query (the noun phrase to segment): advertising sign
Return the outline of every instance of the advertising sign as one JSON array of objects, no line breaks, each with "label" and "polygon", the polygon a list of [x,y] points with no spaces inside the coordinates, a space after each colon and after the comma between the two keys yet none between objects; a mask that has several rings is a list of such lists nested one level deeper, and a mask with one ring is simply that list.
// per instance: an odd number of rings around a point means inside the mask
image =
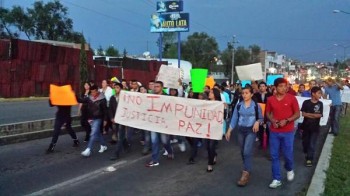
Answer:
[{"label": "advertising sign", "polygon": [[151,17],[150,26],[151,26],[150,30],[152,33],[171,32],[188,32],[189,30],[189,13],[165,13],[163,14],[152,14]]},{"label": "advertising sign", "polygon": [[179,12],[183,11],[183,1],[158,1],[157,4],[157,8],[156,8],[158,13],[169,12]]}]

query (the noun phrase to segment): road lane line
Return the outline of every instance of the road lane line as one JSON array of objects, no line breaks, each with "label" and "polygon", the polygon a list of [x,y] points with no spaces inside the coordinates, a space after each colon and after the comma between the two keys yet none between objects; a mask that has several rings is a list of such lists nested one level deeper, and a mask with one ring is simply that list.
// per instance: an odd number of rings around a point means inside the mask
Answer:
[{"label": "road lane line", "polygon": [[[27,195],[29,196],[46,195],[60,189],[64,188],[64,187],[76,185],[101,176],[102,175],[117,171],[119,169],[128,165],[135,163],[144,159],[149,158],[149,156],[144,156],[131,161],[129,161],[123,160],[111,165],[96,170],[91,172],[74,178],[52,186]],[[106,168],[111,168],[109,167],[114,167],[115,169],[114,171],[110,171]]]}]

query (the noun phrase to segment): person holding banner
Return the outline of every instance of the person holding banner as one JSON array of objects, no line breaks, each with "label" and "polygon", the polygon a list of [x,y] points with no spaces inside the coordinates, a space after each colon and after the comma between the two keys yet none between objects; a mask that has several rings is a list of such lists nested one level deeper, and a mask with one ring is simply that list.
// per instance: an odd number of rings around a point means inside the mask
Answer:
[{"label": "person holding banner", "polygon": [[[160,139],[165,149],[168,153],[168,155],[167,155],[169,159],[174,159],[173,149],[172,148],[170,144],[169,136],[167,134],[155,132],[151,132],[152,152],[152,160],[146,164],[146,167],[151,167],[158,166],[159,164],[160,151],[159,142]],[[167,94],[163,92],[163,82],[159,81],[156,81],[154,84],[153,94],[160,95],[167,95]]]},{"label": "person holding banner", "polygon": [[123,125],[122,125],[115,123],[114,118],[118,107],[119,97],[120,92],[123,87],[124,86],[120,83],[115,83],[114,89],[116,94],[110,98],[110,104],[109,111],[108,109],[110,119],[114,124],[116,129],[115,130],[116,134],[118,135],[117,138],[116,149],[113,156],[110,157],[110,160],[115,160],[119,159],[121,150],[124,148],[128,148],[129,146],[126,139],[126,127]]},{"label": "person holding banner", "polygon": [[233,112],[231,122],[228,130],[225,137],[228,142],[230,139],[232,130],[238,125],[238,140],[240,145],[243,164],[243,169],[241,177],[237,183],[238,186],[246,186],[249,180],[250,175],[252,168],[252,155],[254,143],[256,138],[256,134],[259,130],[259,126],[263,123],[262,109],[258,103],[252,100],[253,94],[254,96],[252,87],[248,86],[243,88],[242,93],[243,101],[239,102],[236,106]]},{"label": "person holding banner", "polygon": [[266,113],[267,119],[271,122],[270,127],[270,136],[269,141],[270,147],[270,151],[272,163],[272,176],[273,180],[269,186],[271,188],[276,188],[282,185],[281,181],[282,177],[280,171],[280,151],[282,151],[284,155],[285,163],[285,168],[287,171],[287,181],[294,181],[294,162],[293,158],[294,130],[294,121],[300,118],[300,112],[298,102],[295,96],[287,93],[288,89],[288,81],[283,78],[279,78],[274,81],[274,85],[276,88],[276,94],[270,97],[267,101],[266,109]]},{"label": "person holding banner", "polygon": [[[207,143],[208,161],[207,172],[212,172],[213,170],[213,165],[215,165],[217,160],[216,145],[217,147],[218,141],[216,140],[207,139]],[[215,88],[214,88],[210,90],[209,97],[208,97],[210,101],[222,101],[221,98],[221,93],[219,89]]]},{"label": "person holding banner", "polygon": [[107,112],[107,102],[104,95],[98,91],[98,89],[97,85],[93,85],[90,89],[90,96],[86,99],[79,99],[79,102],[84,103],[88,103],[89,116],[89,120],[88,120],[91,126],[91,133],[87,148],[81,153],[82,156],[89,157],[91,154],[93,145],[96,140],[99,140],[101,146],[100,147],[99,153],[102,153],[107,150],[106,142],[105,141],[100,131],[100,127],[104,120],[108,117]]},{"label": "person holding banner", "polygon": [[332,101],[332,105],[330,111],[330,113],[329,118],[330,116],[331,132],[329,132],[335,136],[337,136],[339,133],[339,120],[342,107],[341,97],[340,90],[344,90],[343,86],[340,84],[335,82],[335,80],[331,78],[329,78],[324,82],[326,82],[325,91],[324,95],[323,95],[326,100],[328,94],[329,96],[329,97]]}]

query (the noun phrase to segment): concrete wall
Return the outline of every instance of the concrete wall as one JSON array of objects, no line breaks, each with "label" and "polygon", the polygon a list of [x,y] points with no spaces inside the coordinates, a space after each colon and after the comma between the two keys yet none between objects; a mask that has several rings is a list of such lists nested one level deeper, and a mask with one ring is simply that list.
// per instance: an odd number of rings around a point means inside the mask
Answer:
[{"label": "concrete wall", "polygon": [[[0,145],[4,145],[14,143],[26,141],[30,140],[43,138],[47,137],[51,137],[54,125],[54,120],[53,118],[51,119],[44,119],[40,120],[23,122],[17,123],[0,125]],[[72,126],[75,131],[81,131],[80,125],[80,121],[78,116],[74,116],[72,120]],[[61,134],[66,134],[67,132],[65,130],[64,126],[63,126]]]}]

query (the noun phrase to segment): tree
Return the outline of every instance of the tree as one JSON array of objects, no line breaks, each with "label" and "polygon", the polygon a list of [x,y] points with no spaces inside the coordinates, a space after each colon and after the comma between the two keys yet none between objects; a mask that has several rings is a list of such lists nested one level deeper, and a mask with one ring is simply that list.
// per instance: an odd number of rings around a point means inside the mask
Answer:
[{"label": "tree", "polygon": [[123,51],[123,56],[124,58],[127,57],[128,52],[127,51],[125,47]]},{"label": "tree", "polygon": [[255,44],[254,45],[250,45],[249,47],[250,51],[250,58],[251,62],[249,63],[256,63],[260,61],[259,57],[261,49],[260,46],[259,46]]},{"label": "tree", "polygon": [[80,93],[81,95],[84,91],[84,83],[89,81],[89,75],[87,61],[87,55],[85,49],[85,39],[81,39],[80,60],[79,58],[80,74]]},{"label": "tree", "polygon": [[97,50],[96,49],[95,55],[100,56],[105,56],[105,52],[102,47],[101,44]]},{"label": "tree", "polygon": [[9,10],[4,8],[0,7],[0,38],[18,38],[18,33],[13,33],[11,29],[12,21],[11,23],[12,19],[11,14]]},{"label": "tree", "polygon": [[[72,19],[68,18],[68,8],[64,6],[57,0],[44,4],[43,1],[36,1],[33,6],[33,8],[28,8],[25,10],[18,6],[13,6],[11,10],[0,8],[0,29],[2,37],[6,36],[12,38],[19,38],[20,33],[24,33],[29,40],[33,38],[38,39],[46,39],[51,40],[72,42],[79,43],[83,35],[84,34],[73,31],[73,23]],[[15,33],[11,32],[15,30]]]},{"label": "tree", "polygon": [[186,42],[184,42],[183,49],[183,59],[190,61],[193,65],[193,67],[205,68],[209,68],[210,65],[213,58],[217,56],[219,52],[218,47],[218,45],[214,37],[212,37],[203,32],[200,33],[196,32],[195,33],[189,36],[188,37]]},{"label": "tree", "polygon": [[[177,44],[175,43],[174,43],[170,45],[169,46],[166,51],[165,50],[163,56],[166,58],[178,58]],[[182,48],[184,47],[182,46],[181,46]]]},{"label": "tree", "polygon": [[106,52],[106,56],[111,56],[118,57],[119,55],[119,51],[115,48],[114,48],[113,44],[112,46],[110,46],[107,48],[105,54]]}]

